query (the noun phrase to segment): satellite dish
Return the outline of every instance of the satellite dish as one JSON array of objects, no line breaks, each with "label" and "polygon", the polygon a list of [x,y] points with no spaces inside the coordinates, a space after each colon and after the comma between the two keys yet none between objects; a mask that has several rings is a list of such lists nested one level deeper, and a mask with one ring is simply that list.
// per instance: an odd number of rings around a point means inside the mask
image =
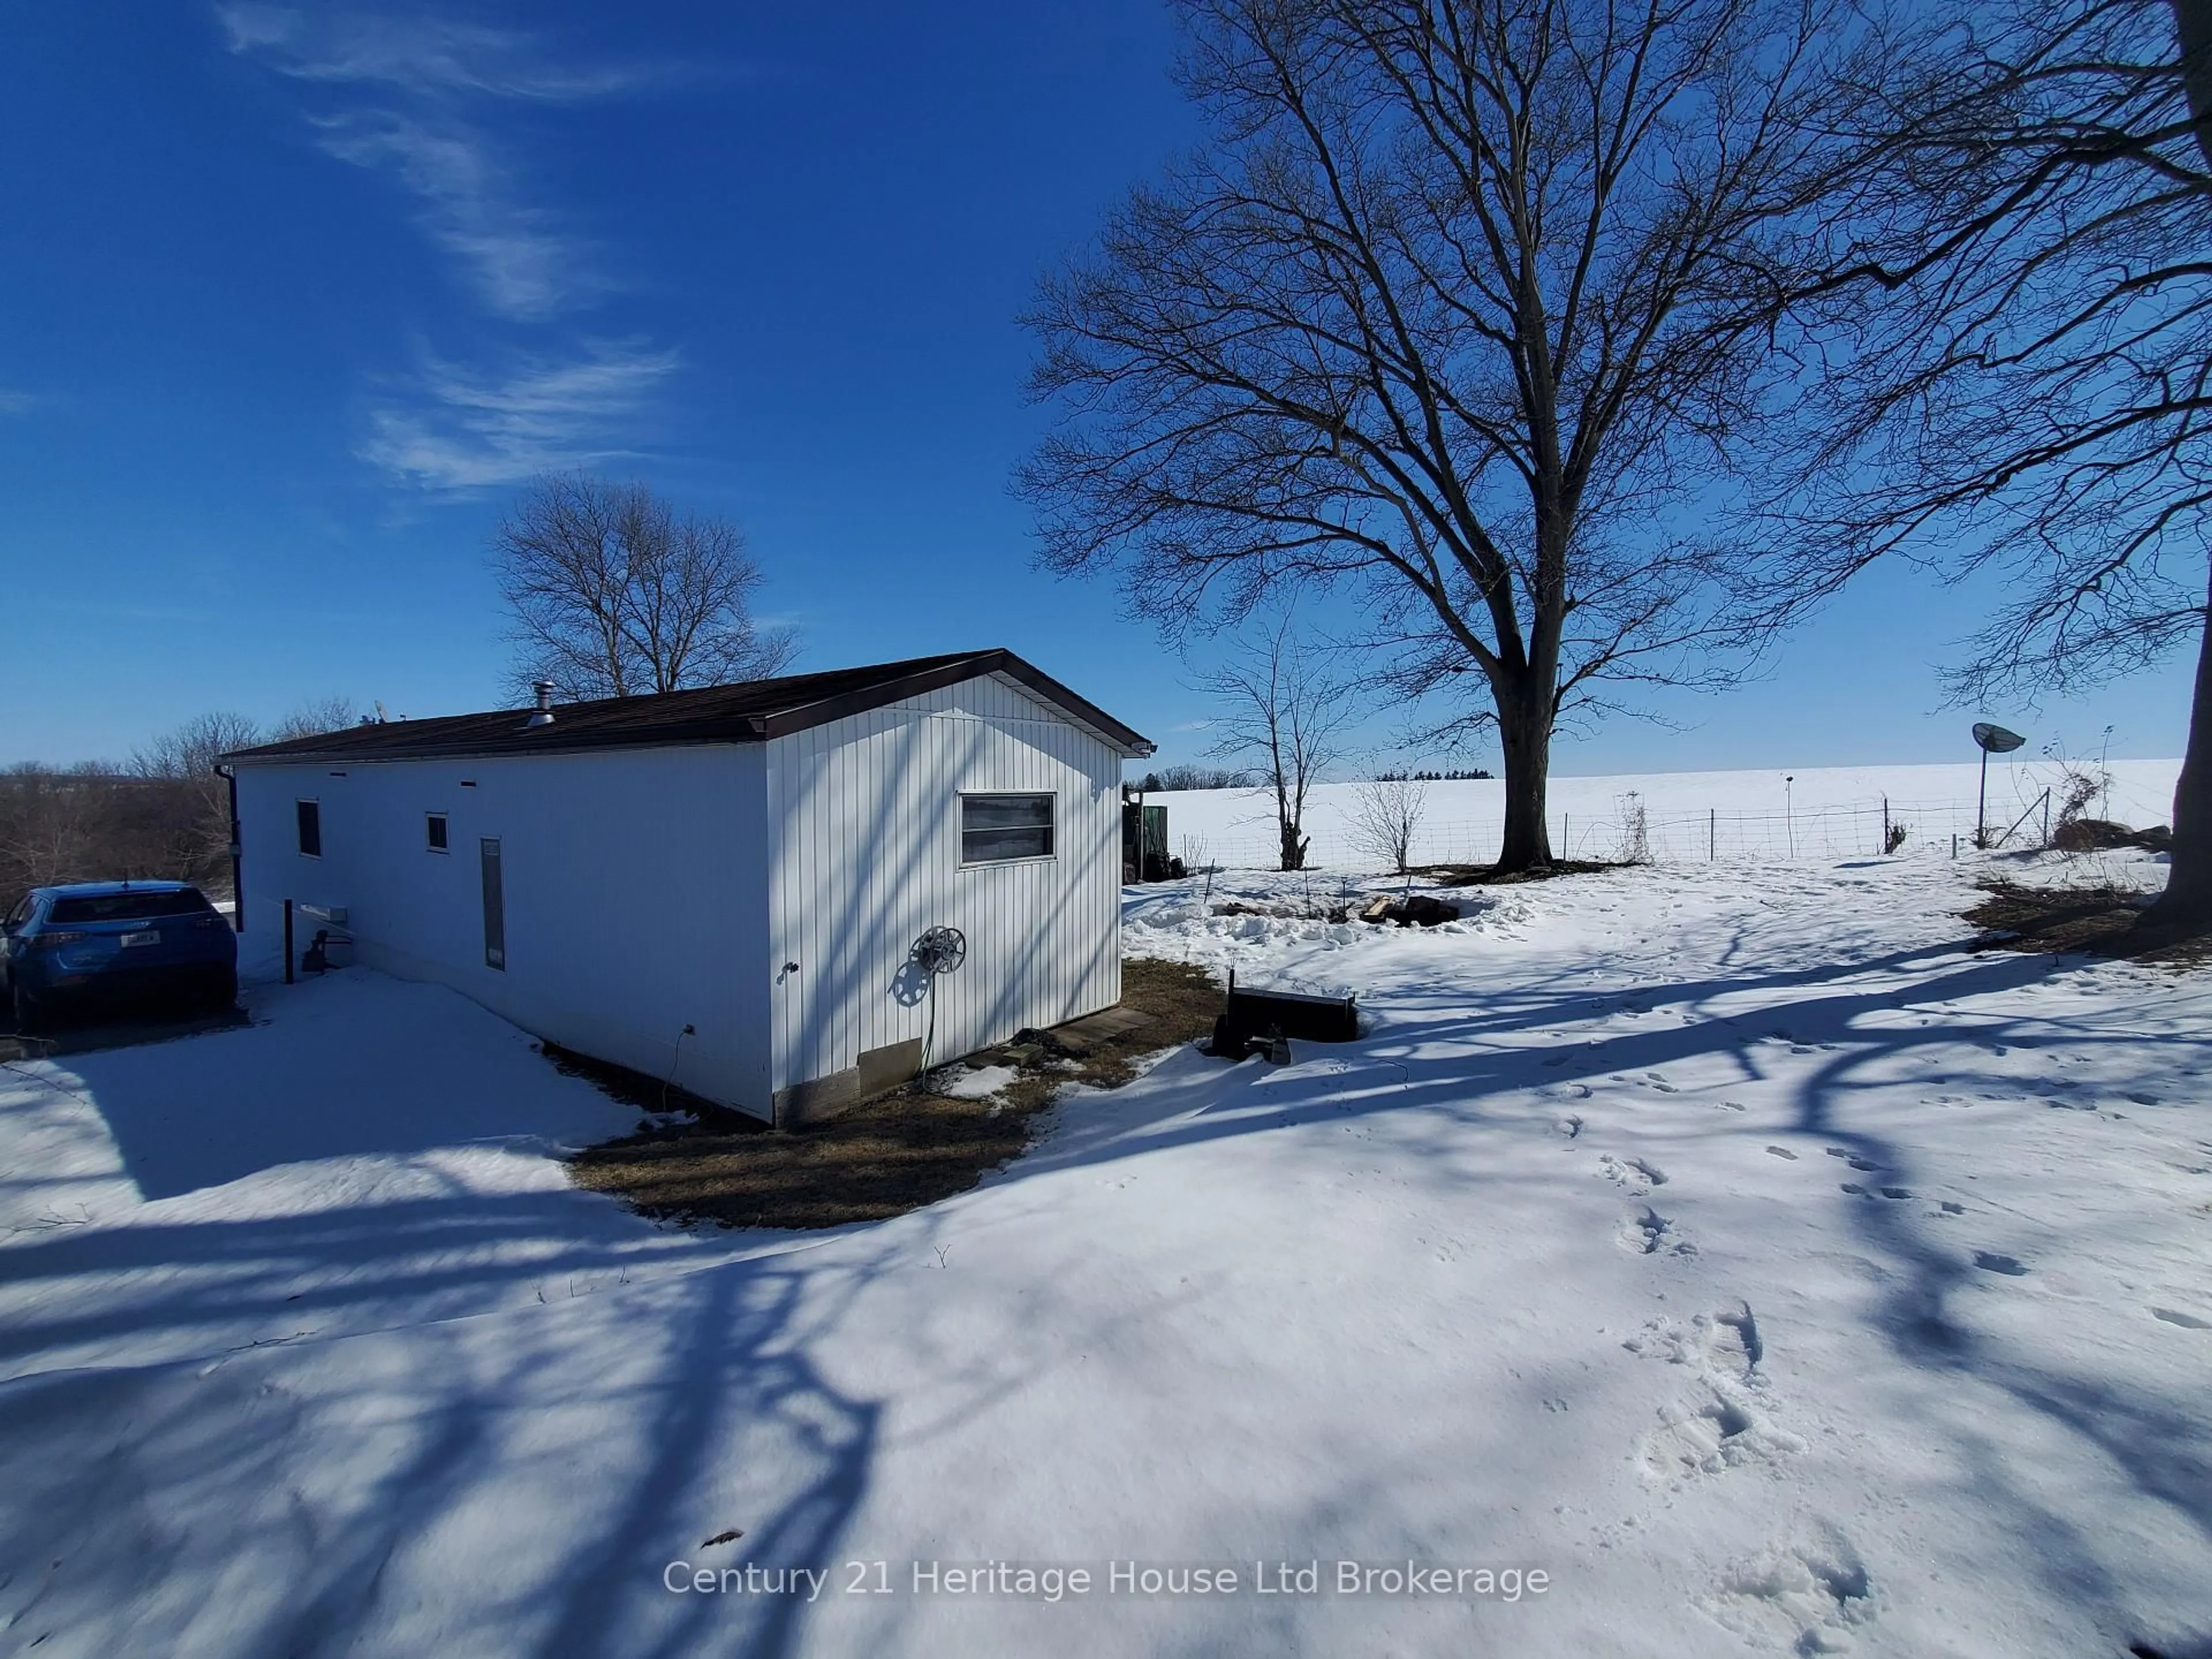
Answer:
[{"label": "satellite dish", "polygon": [[2002,726],[1988,722],[1976,722],[1972,728],[1972,734],[1978,745],[1986,753],[2006,753],[2021,747],[2026,741],[2025,738]]}]

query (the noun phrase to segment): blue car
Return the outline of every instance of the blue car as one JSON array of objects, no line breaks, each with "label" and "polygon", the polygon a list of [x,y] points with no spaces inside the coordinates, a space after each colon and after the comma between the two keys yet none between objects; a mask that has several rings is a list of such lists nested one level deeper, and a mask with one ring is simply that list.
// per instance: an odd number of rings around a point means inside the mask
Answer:
[{"label": "blue car", "polygon": [[231,926],[196,887],[172,881],[84,883],[32,889],[0,926],[0,964],[19,1031],[33,1030],[66,1004],[85,1004],[157,993],[185,993],[213,1007],[229,1007],[236,997],[236,939]]}]

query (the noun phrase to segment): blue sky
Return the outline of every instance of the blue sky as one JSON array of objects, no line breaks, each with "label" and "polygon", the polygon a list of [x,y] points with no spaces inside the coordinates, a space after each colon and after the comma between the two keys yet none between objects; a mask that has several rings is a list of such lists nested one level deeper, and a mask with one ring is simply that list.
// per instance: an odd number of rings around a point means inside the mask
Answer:
[{"label": "blue sky", "polygon": [[[1195,136],[1168,75],[1174,27],[1156,0],[763,6],[127,4],[19,8],[0,66],[0,200],[10,248],[0,268],[0,562],[12,639],[0,656],[0,761],[114,757],[191,714],[222,708],[271,720],[303,699],[337,693],[418,716],[495,705],[505,658],[483,544],[520,484],[548,465],[594,465],[741,523],[769,576],[766,609],[800,629],[806,668],[1004,643],[1189,758],[1203,745],[1206,705],[1146,629],[1121,618],[1111,589],[1032,571],[1027,518],[1006,480],[1045,419],[1021,395],[1032,343],[1014,321],[1040,271],[1084,241],[1109,204]],[[1941,710],[1935,669],[1986,596],[1879,571],[1791,642],[1778,672],[1745,691],[1666,702],[1673,728],[1623,720],[1561,740],[1559,773],[1965,758],[1967,711]],[[2186,721],[2185,663],[2072,702],[1993,712],[2043,741],[2136,756],[2179,754]],[[1366,738],[1387,745],[1401,722],[1378,711]]]}]

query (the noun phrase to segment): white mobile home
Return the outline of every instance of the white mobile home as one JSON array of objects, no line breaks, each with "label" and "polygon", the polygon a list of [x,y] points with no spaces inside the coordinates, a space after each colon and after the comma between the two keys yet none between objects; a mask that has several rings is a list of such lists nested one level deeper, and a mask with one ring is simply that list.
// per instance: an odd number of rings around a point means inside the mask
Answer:
[{"label": "white mobile home", "polygon": [[[1112,1006],[1120,1000],[1121,763],[1152,751],[1146,740],[1009,652],[996,650],[615,701],[361,726],[226,756],[234,781],[243,931],[269,960],[287,902],[342,916],[360,962],[396,975],[446,982],[546,1040],[674,1082],[702,1097],[781,1123],[801,1121],[905,1080],[921,1066]],[[932,929],[956,929],[965,954],[956,967],[916,945]]]}]

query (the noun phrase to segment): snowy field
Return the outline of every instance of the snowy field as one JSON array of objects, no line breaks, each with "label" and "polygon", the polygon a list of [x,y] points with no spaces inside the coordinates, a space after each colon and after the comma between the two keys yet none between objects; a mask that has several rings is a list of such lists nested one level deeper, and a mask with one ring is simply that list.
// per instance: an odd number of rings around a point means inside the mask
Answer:
[{"label": "snowy field", "polygon": [[[1966,763],[1552,778],[1547,814],[1556,854],[1602,861],[1621,855],[1625,823],[1632,807],[1641,807],[1649,851],[1667,862],[1784,861],[1880,854],[1886,822],[1906,825],[1905,855],[1949,856],[1953,836],[1969,847],[1977,822],[1979,767]],[[1269,868],[1278,863],[1272,795],[1248,791],[1157,792],[1147,799],[1168,808],[1170,851],[1188,859],[1200,843],[1206,860],[1233,867]],[[1486,862],[1496,858],[1503,816],[1503,784],[1494,780],[1426,782],[1415,863]],[[2063,767],[2024,750],[1991,760],[1985,809],[1993,836],[2021,823],[2013,848],[2039,841],[2045,791],[2063,791]],[[2176,760],[2114,760],[2107,767],[2112,787],[2087,810],[2137,828],[2168,823],[2180,762]],[[1334,782],[1313,791],[1304,826],[1312,841],[1311,861],[1328,868],[1364,870],[1378,866],[1353,829],[1357,785]]]},{"label": "snowy field", "polygon": [[[58,1656],[1170,1655],[2077,1656],[2212,1652],[2212,975],[1963,950],[1976,857],[1632,869],[1472,895],[1473,914],[1431,932],[1212,914],[1184,884],[1130,890],[1127,948],[1362,998],[1363,1040],[1231,1066],[1181,1051],[1124,1091],[1068,1100],[1039,1148],[977,1191],[890,1223],[828,1235],[660,1232],[563,1183],[552,1153],[629,1120],[465,1001],[357,972],[253,993],[252,1029],[0,1073],[0,1650]],[[1998,868],[2156,886],[2161,867],[2134,854]],[[1007,1571],[970,1589],[947,1570],[994,1562],[1088,1570],[1050,1601]],[[1213,895],[1301,899],[1297,879],[1240,875]]]}]

